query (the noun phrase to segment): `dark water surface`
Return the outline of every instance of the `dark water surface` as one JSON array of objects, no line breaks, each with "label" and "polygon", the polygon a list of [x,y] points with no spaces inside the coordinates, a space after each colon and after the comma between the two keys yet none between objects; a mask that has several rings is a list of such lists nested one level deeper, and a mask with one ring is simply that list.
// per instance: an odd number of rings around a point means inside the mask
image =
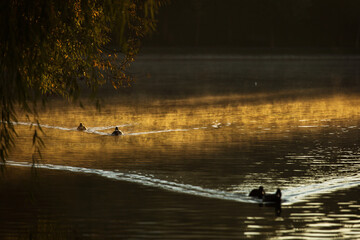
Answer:
[{"label": "dark water surface", "polygon": [[[247,60],[231,57],[160,57],[148,56],[139,60],[131,71],[139,77],[134,87],[119,96],[107,90],[101,113],[89,104],[85,109],[55,101],[38,115],[45,134],[46,149],[42,150],[43,158],[32,168],[32,134],[29,120],[20,117],[17,127],[19,138],[0,179],[0,239],[259,239],[360,239],[360,172],[360,99],[358,95],[360,62],[353,59],[298,59],[267,59]],[[262,184],[269,193],[280,187],[283,193],[282,207],[263,205],[258,201],[247,197],[248,192]],[[125,133],[120,137],[109,136],[116,125]],[[75,131],[80,121],[89,128],[84,132]]]},{"label": "dark water surface", "polygon": [[113,181],[98,177],[79,174],[71,174],[62,172],[38,171],[38,178],[31,177],[28,169],[10,169],[9,174],[21,175],[20,179],[11,178],[1,187],[1,191],[7,193],[2,195],[1,216],[1,236],[6,239],[18,238],[25,239],[30,232],[39,239],[45,239],[48,235],[52,239],[159,239],[197,239],[240,239],[248,237],[259,239],[283,239],[318,238],[356,239],[359,235],[360,207],[357,197],[360,193],[359,187],[334,192],[310,197],[306,202],[283,206],[279,217],[273,207],[261,207],[256,204],[235,202],[218,199],[204,198],[191,195],[169,192],[120,181]]}]

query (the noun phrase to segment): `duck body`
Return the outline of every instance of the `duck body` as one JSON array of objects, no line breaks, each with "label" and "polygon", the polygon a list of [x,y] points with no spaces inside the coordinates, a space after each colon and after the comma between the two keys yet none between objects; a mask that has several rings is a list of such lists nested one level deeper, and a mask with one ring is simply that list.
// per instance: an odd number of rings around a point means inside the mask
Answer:
[{"label": "duck body", "polygon": [[257,189],[253,189],[249,194],[250,197],[258,197],[256,198],[262,199],[265,194],[264,188],[261,186]]},{"label": "duck body", "polygon": [[81,122],[80,124],[77,128],[77,130],[82,131],[87,130],[87,129]]},{"label": "duck body", "polygon": [[276,189],[278,190],[274,193],[276,194],[265,194],[263,197],[263,202],[276,203],[280,203],[281,201],[281,191],[280,189]]},{"label": "duck body", "polygon": [[115,129],[115,131],[110,135],[114,136],[118,136],[123,135],[122,131],[119,130],[117,126]]}]

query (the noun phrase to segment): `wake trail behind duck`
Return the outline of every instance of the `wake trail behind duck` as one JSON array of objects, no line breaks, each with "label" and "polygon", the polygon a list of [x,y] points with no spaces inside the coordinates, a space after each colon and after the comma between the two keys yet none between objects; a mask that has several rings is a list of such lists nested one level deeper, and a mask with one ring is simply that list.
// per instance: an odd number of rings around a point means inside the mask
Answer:
[{"label": "wake trail behind duck", "polygon": [[321,194],[331,193],[342,189],[346,189],[359,186],[360,184],[360,174],[356,174],[351,176],[344,176],[339,178],[321,179],[320,183],[306,184],[299,186],[291,188],[285,189],[282,194],[286,196],[286,201],[288,204],[292,204],[305,201],[311,197],[315,197]]},{"label": "wake trail behind duck", "polygon": [[219,199],[229,200],[243,202],[257,202],[252,199],[250,199],[244,194],[243,196],[235,195],[234,193],[212,189],[203,188],[199,186],[196,186],[188,184],[173,182],[139,174],[117,172],[109,170],[95,169],[81,167],[65,166],[61,165],[45,164],[34,164],[26,162],[6,161],[6,165],[17,167],[34,167],[40,169],[44,169],[66,171],[71,172],[88,174],[92,174],[107,178],[114,180],[123,181],[139,184],[146,186],[158,188],[169,191],[205,197]]},{"label": "wake trail behind duck", "polygon": [[[62,127],[56,126],[52,126],[45,124],[40,124],[41,129],[42,128],[46,128],[62,130],[67,131],[73,131],[77,130],[77,127],[71,128]],[[14,125],[18,125],[31,126],[35,126],[39,125],[37,123],[27,122],[13,122]]]},{"label": "wake trail behind duck", "polygon": [[[85,130],[84,130],[80,132],[95,134],[105,136],[109,136],[112,134],[110,133],[102,132],[102,131],[111,129],[115,129],[115,127],[120,127],[118,128],[132,126],[135,124],[122,124],[120,125],[113,126],[93,127],[89,127]],[[208,127],[200,127],[200,128],[178,129],[171,129],[159,130],[140,132],[135,132],[125,133],[122,135],[127,136],[125,135],[133,136],[149,134],[163,133],[174,132],[182,132],[186,131],[202,129],[206,129]],[[40,124],[40,128],[45,128],[61,130],[66,131],[78,131],[77,128],[78,127],[70,128],[56,126],[53,126],[45,124]],[[36,123],[28,122],[13,122],[14,125],[34,126],[38,126],[37,125]]]},{"label": "wake trail behind duck", "polygon": [[[216,199],[235,201],[247,203],[261,203],[261,200],[248,197],[247,194],[248,186],[243,186],[244,191],[240,193],[236,193],[232,191],[226,191],[214,189],[210,189],[183,183],[174,182],[156,178],[152,176],[138,174],[117,172],[117,171],[97,169],[49,164],[34,164],[26,162],[7,161],[6,165],[17,167],[33,167],[41,169],[57,170],[64,171],[87,174],[92,174],[107,178],[114,180],[130,182],[142,185],[179,193]],[[359,186],[360,182],[360,174],[351,176],[331,179],[323,179],[323,182],[287,188],[282,190],[283,194],[282,203],[284,205],[290,205],[304,201],[311,196],[317,196],[321,194],[328,193],[343,189]]]}]

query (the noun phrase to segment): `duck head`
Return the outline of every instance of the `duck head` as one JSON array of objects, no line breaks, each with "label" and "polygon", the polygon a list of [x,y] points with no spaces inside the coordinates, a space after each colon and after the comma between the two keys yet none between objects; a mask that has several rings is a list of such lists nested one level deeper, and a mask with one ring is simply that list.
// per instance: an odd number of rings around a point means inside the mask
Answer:
[{"label": "duck head", "polygon": [[118,127],[115,127],[115,131],[118,131],[119,130]]},{"label": "duck head", "polygon": [[280,189],[278,188],[275,194],[278,198],[281,198],[282,194]]},{"label": "duck head", "polygon": [[259,197],[261,197],[266,194],[265,193],[263,186],[260,186],[259,189],[259,193],[261,196]]}]

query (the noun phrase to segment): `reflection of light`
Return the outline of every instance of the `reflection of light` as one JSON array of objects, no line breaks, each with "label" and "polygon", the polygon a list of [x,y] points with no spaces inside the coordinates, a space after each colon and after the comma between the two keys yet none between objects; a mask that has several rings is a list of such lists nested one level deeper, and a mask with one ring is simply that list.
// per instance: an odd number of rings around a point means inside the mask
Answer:
[{"label": "reflection of light", "polygon": [[248,236],[254,236],[262,234],[259,232],[249,232],[247,231],[243,233],[245,234],[243,235]]},{"label": "reflection of light", "polygon": [[[292,232],[288,232],[286,229],[277,230],[275,235],[277,236],[271,239],[315,239],[319,238],[324,239],[359,239],[360,235],[360,216],[356,214],[347,214],[341,213],[341,209],[351,210],[352,206],[357,201],[351,201],[347,202],[339,202],[338,205],[340,213],[334,213],[316,212],[319,211],[324,211],[323,207],[324,203],[312,202],[307,202],[305,206],[298,207],[299,210],[304,212],[294,212],[290,214],[289,221],[293,221],[294,227]],[[310,209],[307,205],[311,205]]]},{"label": "reflection of light", "polygon": [[266,229],[264,228],[269,228],[269,226],[260,225],[256,225],[255,222],[260,220],[264,220],[266,218],[262,217],[255,217],[247,216],[245,221],[244,222],[246,225],[247,230],[244,233],[244,235],[250,237],[252,236],[256,236],[261,234],[259,230]]}]

